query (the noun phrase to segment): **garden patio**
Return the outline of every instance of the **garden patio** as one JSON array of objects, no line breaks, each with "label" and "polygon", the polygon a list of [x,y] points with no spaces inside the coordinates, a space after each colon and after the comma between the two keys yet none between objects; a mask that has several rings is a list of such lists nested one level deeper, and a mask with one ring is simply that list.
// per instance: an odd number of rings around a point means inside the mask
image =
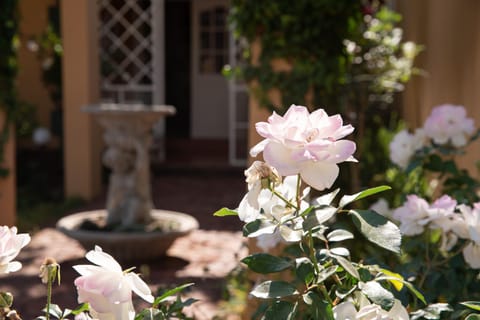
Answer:
[{"label": "garden patio", "polygon": [[[280,0],[270,1],[238,0],[4,0],[0,6],[0,72],[0,123],[0,298],[0,320],[16,319],[15,308],[24,319],[51,320],[165,320],[182,311],[196,319],[296,319],[333,320],[480,319],[479,273],[480,265],[480,91],[475,88],[480,79],[480,3],[476,0],[385,1],[381,0]],[[164,256],[145,261],[138,257],[161,250],[163,239],[197,223],[199,227],[177,238]],[[160,218],[163,209],[192,216],[188,223]],[[62,315],[52,303],[79,314]],[[181,292],[183,298],[200,299],[195,302],[174,297]],[[61,268],[61,283],[57,284],[58,263]],[[51,314],[41,315],[45,302]]]},{"label": "garden patio", "polygon": [[[225,295],[227,277],[238,265],[238,261],[247,254],[246,244],[241,234],[241,222],[234,217],[214,217],[213,213],[220,208],[219,204],[233,208],[237,206],[245,190],[243,169],[229,166],[225,154],[226,144],[213,141],[193,142],[186,140],[178,140],[167,145],[169,157],[165,163],[153,167],[152,184],[153,201],[156,207],[191,214],[199,221],[200,229],[176,241],[165,257],[136,266],[153,290],[167,288],[185,283],[194,282],[195,286],[186,295],[200,300],[187,312],[195,315],[196,319],[212,319],[216,315],[224,317],[230,313],[238,312],[239,305],[228,306]],[[61,286],[54,286],[52,301],[65,307],[73,307],[77,305],[73,280],[77,275],[71,266],[84,262],[85,250],[76,242],[55,229],[56,218],[43,220],[42,228],[34,233],[30,245],[18,258],[23,263],[22,273],[1,277],[2,288],[12,292],[17,297],[30,297],[26,299],[17,299],[15,304],[17,309],[22,311],[22,319],[34,319],[45,304],[46,286],[39,280],[39,268],[46,257],[54,257],[61,266]],[[105,208],[105,195],[101,195],[90,202],[76,207],[75,211],[101,209]],[[53,175],[58,164],[51,163],[47,166]],[[125,269],[131,265],[124,265]]]}]

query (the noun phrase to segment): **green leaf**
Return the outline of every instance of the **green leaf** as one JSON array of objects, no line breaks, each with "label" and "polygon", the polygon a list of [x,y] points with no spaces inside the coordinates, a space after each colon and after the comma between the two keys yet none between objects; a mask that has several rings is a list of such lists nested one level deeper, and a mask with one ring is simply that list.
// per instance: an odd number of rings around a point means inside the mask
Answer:
[{"label": "green leaf", "polygon": [[336,255],[332,255],[332,257],[336,259],[339,264],[351,275],[355,277],[356,279],[360,279],[360,276],[357,270],[349,260],[341,256]]},{"label": "green leaf", "polygon": [[426,305],[427,305],[427,303],[422,293],[420,293],[410,282],[403,280],[405,279],[400,279],[396,277],[385,276],[381,276],[376,278],[376,281],[386,280],[391,281],[391,280],[400,281],[404,284],[403,285],[407,287],[411,293],[413,293],[415,297],[421,301]]},{"label": "green leaf", "polygon": [[338,266],[334,265],[332,266],[325,268],[327,269],[320,270],[320,271],[317,276],[317,282],[318,284],[323,282],[331,276],[337,272]]},{"label": "green leaf", "polygon": [[479,311],[480,311],[480,302],[478,301],[467,301],[463,302],[460,302],[460,304],[474,310]]},{"label": "green leaf", "polygon": [[229,209],[225,207],[216,211],[213,215],[216,216],[220,217],[229,216],[238,216],[238,212],[234,210]]},{"label": "green leaf", "polygon": [[243,235],[246,237],[255,237],[264,234],[272,234],[275,230],[277,226],[274,224],[268,221],[262,219],[258,219],[256,220],[251,222],[244,225],[243,230]]},{"label": "green leaf", "polygon": [[13,295],[9,292],[0,292],[0,308],[8,308],[12,306],[13,302]]},{"label": "green leaf", "polygon": [[314,205],[324,205],[329,206],[332,202],[340,190],[338,187],[337,189],[327,194],[321,196],[317,198],[313,201]]},{"label": "green leaf", "polygon": [[480,320],[480,315],[478,314],[472,314],[468,315],[465,319],[466,320]]},{"label": "green leaf", "polygon": [[377,186],[379,187],[370,188],[355,194],[351,195],[344,195],[340,200],[339,205],[340,207],[344,207],[348,204],[361,199],[377,193],[392,189],[388,186]]},{"label": "green leaf", "polygon": [[399,228],[393,223],[383,216],[371,210],[350,210],[349,212],[353,217],[353,221],[356,226],[368,240],[386,249],[400,254],[401,236]]},{"label": "green leaf", "polygon": [[255,297],[262,299],[281,298],[285,297],[299,294],[295,287],[289,283],[284,281],[265,281],[254,288],[254,289],[249,293]]},{"label": "green leaf", "polygon": [[346,257],[350,256],[350,253],[348,249],[343,247],[333,247],[335,248],[331,248],[330,251],[332,254]]},{"label": "green leaf", "polygon": [[305,257],[302,257],[295,260],[295,270],[297,278],[301,280],[302,282],[306,284],[310,284],[313,280],[315,276],[314,273],[314,268],[313,264],[309,259]]},{"label": "green leaf", "polygon": [[278,257],[265,253],[259,253],[248,256],[241,260],[241,262],[245,263],[251,270],[258,273],[263,274],[273,273],[282,271],[292,267],[292,264],[286,260],[282,258]]},{"label": "green leaf", "polygon": [[[63,313],[60,307],[56,304],[50,304],[50,307],[48,311],[49,313],[50,314],[54,316],[58,319],[61,319],[63,314]],[[44,311],[46,310],[45,308]]]},{"label": "green leaf", "polygon": [[186,288],[191,286],[195,284],[193,283],[187,283],[167,291],[160,296],[155,299],[153,305],[155,307],[167,298],[178,293]]},{"label": "green leaf", "polygon": [[334,216],[337,211],[337,208],[333,207],[325,207],[315,210],[316,211],[310,213],[304,221],[303,224],[303,229],[306,230],[310,230],[324,223]]},{"label": "green leaf", "polygon": [[77,315],[81,313],[89,310],[89,304],[87,303],[83,303],[83,304],[77,307],[76,309],[72,310],[71,309],[72,314]]},{"label": "green leaf", "polygon": [[354,235],[350,232],[346,230],[342,229],[336,229],[329,233],[327,236],[328,241],[332,242],[336,242],[341,241],[348,239],[353,239],[354,237]]},{"label": "green leaf", "polygon": [[392,293],[383,287],[376,281],[371,281],[364,283],[359,283],[359,287],[364,294],[374,303],[380,305],[383,309],[388,310],[393,306],[394,302],[394,297]]},{"label": "green leaf", "polygon": [[287,320],[291,320],[295,319],[298,304],[296,303],[294,304],[290,302],[284,301],[274,301],[270,307],[266,310],[265,315],[261,319],[267,320],[271,319],[272,320],[283,319]]},{"label": "green leaf", "polygon": [[395,288],[397,291],[401,291],[403,287],[404,278],[399,274],[382,268],[380,271],[387,276],[391,278],[392,279],[387,279]]},{"label": "green leaf", "polygon": [[310,315],[309,319],[318,320],[335,320],[333,315],[332,304],[320,298],[314,291],[310,291],[302,296],[303,300],[308,307],[308,312],[309,310]]}]

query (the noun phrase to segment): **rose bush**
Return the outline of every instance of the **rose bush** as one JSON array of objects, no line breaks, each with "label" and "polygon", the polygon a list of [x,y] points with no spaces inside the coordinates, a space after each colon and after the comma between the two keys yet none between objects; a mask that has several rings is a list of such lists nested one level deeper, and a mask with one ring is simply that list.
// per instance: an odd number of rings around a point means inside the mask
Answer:
[{"label": "rose bush", "polygon": [[459,167],[457,160],[458,156],[465,154],[467,147],[479,137],[480,131],[475,127],[473,119],[468,117],[463,106],[445,104],[433,108],[422,128],[415,129],[415,135],[406,130],[400,131],[390,142],[390,160],[401,168],[400,175],[404,186],[390,204],[376,204],[377,211],[394,219],[397,223],[403,235],[403,254],[395,260],[394,270],[412,279],[415,285],[422,291],[429,302],[441,301],[448,302],[455,310],[452,314],[452,318],[459,317],[465,310],[457,303],[471,299],[480,300],[480,292],[476,289],[478,285],[478,271],[480,267],[479,232],[480,228],[479,209],[479,199],[480,182],[465,169]]},{"label": "rose bush", "polygon": [[252,149],[251,154],[256,156],[262,151],[265,163],[256,161],[245,171],[249,189],[236,210],[224,208],[216,212],[217,216],[237,215],[245,224],[243,231],[245,236],[256,239],[259,248],[265,251],[281,241],[285,247],[280,255],[273,255],[266,251],[256,252],[241,260],[252,271],[266,276],[290,271],[291,277],[274,277],[256,284],[249,294],[263,301],[256,313],[263,319],[408,319],[408,312],[397,297],[409,291],[415,299],[424,300],[422,295],[400,275],[377,265],[352,261],[350,252],[346,245],[348,240],[355,239],[354,232],[333,224],[337,217],[344,215],[351,217],[359,232],[371,242],[392,252],[400,253],[400,230],[386,218],[371,210],[349,209],[351,203],[389,188],[385,186],[368,189],[353,195],[339,196],[339,190],[325,190],[333,185],[338,176],[338,163],[345,161],[354,161],[355,142],[344,139],[354,128],[344,124],[339,115],[329,116],[322,109],[309,113],[305,107],[292,105],[283,117],[274,113],[267,121],[256,124],[257,131],[264,139]]},{"label": "rose bush", "polygon": [[[338,164],[345,161],[354,161],[355,142],[343,139],[354,130],[350,125],[344,125],[340,115],[329,116],[321,109],[310,114],[305,107],[293,105],[283,117],[274,113],[267,121],[257,124],[257,130],[265,139],[252,149],[252,155],[263,153],[266,162],[256,161],[245,171],[248,190],[236,210],[223,208],[215,212],[216,217],[235,215],[244,222],[243,232],[246,237],[256,239],[262,252],[254,252],[241,260],[249,269],[264,276],[249,293],[262,302],[255,315],[263,319],[392,320],[415,319],[446,319],[451,308],[446,303],[428,303],[451,298],[437,286],[432,288],[423,286],[438,281],[449,282],[458,270],[462,271],[463,289],[476,284],[471,271],[480,268],[480,203],[469,206],[458,199],[445,195],[431,203],[421,195],[409,195],[405,204],[389,213],[385,202],[376,205],[377,210],[386,212],[382,215],[371,209],[364,210],[351,206],[354,202],[391,188],[384,186],[367,189],[355,194],[341,196],[339,190],[325,190],[332,186],[338,175]],[[123,271],[117,261],[98,246],[85,256],[94,265],[77,265],[73,268],[81,275],[75,279],[80,306],[74,310],[62,309],[51,302],[51,285],[59,276],[59,267],[53,259],[47,259],[41,269],[41,279],[48,285],[45,315],[36,319],[60,319],[133,320],[188,319],[181,310],[196,300],[171,299],[191,283],[173,289],[155,298],[147,285],[130,269]],[[18,271],[21,265],[13,260],[30,239],[28,235],[18,234],[16,228],[2,227],[0,235],[0,260],[3,273]],[[353,260],[348,244],[362,236],[371,243],[396,254],[401,264],[371,263],[373,257],[365,255],[358,261]],[[13,296],[3,291],[0,295],[1,316],[7,319],[21,319],[13,309]],[[429,157],[435,149],[448,155],[456,154],[455,150],[438,148],[432,136],[428,136],[433,146],[414,151],[412,158]],[[132,301],[132,291],[151,304],[149,308],[139,311],[135,310]],[[454,137],[443,139],[455,149],[454,143],[462,145],[460,135],[468,134],[471,130],[452,130]],[[464,310],[451,314],[451,319],[478,319],[478,315]],[[350,230],[347,226],[334,223],[342,216],[350,217],[357,230]],[[284,246],[280,254],[274,255],[266,251],[281,242]],[[463,305],[478,311],[480,303],[467,300]],[[403,254],[400,247],[403,232],[407,240]],[[458,292],[447,286],[455,294],[464,297],[475,292]],[[412,280],[416,286],[427,293],[427,301],[421,292],[407,279]],[[398,221],[398,226],[385,217],[389,216]],[[453,269],[444,274],[445,265]],[[278,276],[281,272],[291,274],[285,277]],[[434,297],[429,290],[438,290]],[[459,269],[458,259],[464,259]],[[413,252],[425,255],[412,256]],[[267,277],[276,274],[272,280]]]},{"label": "rose bush", "polygon": [[[53,258],[47,258],[40,268],[40,277],[42,282],[47,284],[47,300],[43,316],[39,316],[35,320],[48,320],[52,318],[63,320],[69,319],[82,320],[133,320],[190,319],[183,312],[183,308],[190,305],[196,301],[195,299],[182,300],[178,294],[184,289],[193,284],[186,284],[167,291],[155,298],[147,284],[136,274],[131,272],[134,268],[122,271],[121,267],[113,257],[103,251],[97,245],[94,250],[86,252],[86,258],[95,265],[77,265],[72,267],[81,275],[73,281],[77,289],[79,306],[73,310],[66,308],[62,309],[51,301],[52,285],[55,281],[60,279],[60,267]],[[13,259],[30,240],[30,236],[26,234],[18,234],[15,227],[9,228],[3,225],[0,240],[0,248],[4,248],[7,263]],[[14,302],[13,296],[9,293],[0,291],[0,319],[22,319],[19,313],[13,308]],[[151,303],[151,307],[135,312],[132,300],[132,292],[134,292],[147,302]],[[17,271],[22,267],[19,262],[10,262],[4,270]]]}]

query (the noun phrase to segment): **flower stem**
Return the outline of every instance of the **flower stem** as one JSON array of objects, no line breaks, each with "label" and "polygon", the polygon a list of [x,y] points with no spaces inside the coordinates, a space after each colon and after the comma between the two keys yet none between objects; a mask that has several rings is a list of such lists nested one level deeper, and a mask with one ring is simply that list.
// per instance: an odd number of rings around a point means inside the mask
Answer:
[{"label": "flower stem", "polygon": [[53,280],[51,276],[50,275],[51,270],[48,270],[49,274],[48,276],[47,289],[47,300],[45,314],[46,320],[50,320],[50,307],[51,303],[52,287]]}]

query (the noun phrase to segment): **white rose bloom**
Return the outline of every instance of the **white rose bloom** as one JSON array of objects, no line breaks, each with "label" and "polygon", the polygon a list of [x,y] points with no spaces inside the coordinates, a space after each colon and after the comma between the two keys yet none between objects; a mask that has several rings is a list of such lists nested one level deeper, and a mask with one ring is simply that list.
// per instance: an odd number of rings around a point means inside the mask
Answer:
[{"label": "white rose bloom", "polygon": [[426,120],[424,124],[424,129],[427,136],[433,139],[434,142],[441,145],[449,143],[456,147],[461,147],[466,145],[468,137],[475,131],[474,122],[472,118],[467,118],[465,107],[461,106],[445,104],[435,107],[432,111],[430,115]]},{"label": "white rose bloom", "polygon": [[4,274],[17,271],[21,269],[22,265],[19,261],[11,261],[16,258],[22,248],[26,246],[30,241],[31,237],[27,234],[17,234],[17,227],[0,226],[0,274]]},{"label": "white rose bloom", "polygon": [[463,250],[463,255],[465,260],[471,268],[476,269],[480,269],[480,245],[475,243],[476,242],[470,242]]},{"label": "white rose bloom", "polygon": [[403,206],[398,208],[393,211],[392,217],[396,220],[400,222],[400,226],[399,226],[401,233],[408,236],[412,236],[420,234],[424,231],[425,226],[429,221],[429,204],[423,199],[415,195],[409,195],[406,202]]},{"label": "white rose bloom", "polygon": [[401,168],[405,169],[408,165],[411,159],[415,152],[423,146],[425,141],[425,136],[423,130],[419,129],[414,134],[410,134],[407,130],[403,130],[397,133],[394,137],[390,143],[389,147],[390,151],[390,160]]},{"label": "white rose bloom", "polygon": [[470,241],[463,250],[463,254],[465,261],[469,264],[471,268],[480,269],[480,203],[475,203],[473,208],[463,204],[458,206],[460,213],[456,215],[455,219],[453,220],[452,231],[459,237]]}]

